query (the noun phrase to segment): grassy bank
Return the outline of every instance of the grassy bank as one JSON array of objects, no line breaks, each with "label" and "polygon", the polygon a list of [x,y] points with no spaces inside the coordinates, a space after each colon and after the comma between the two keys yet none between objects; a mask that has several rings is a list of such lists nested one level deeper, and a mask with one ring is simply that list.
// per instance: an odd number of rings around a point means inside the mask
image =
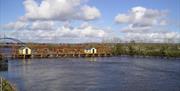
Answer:
[{"label": "grassy bank", "polygon": [[180,44],[154,44],[146,43],[148,44],[144,43],[135,43],[131,42],[133,43],[123,43],[115,44],[113,48],[113,54],[117,56],[118,55],[128,55],[135,56],[133,55],[142,56],[152,56],[167,57],[180,57]]},{"label": "grassy bank", "polygon": [[[0,86],[0,90],[5,91],[18,91],[15,89],[15,85],[14,87],[10,82],[6,80],[1,78]],[[2,86],[2,87],[1,88],[1,86]]]}]

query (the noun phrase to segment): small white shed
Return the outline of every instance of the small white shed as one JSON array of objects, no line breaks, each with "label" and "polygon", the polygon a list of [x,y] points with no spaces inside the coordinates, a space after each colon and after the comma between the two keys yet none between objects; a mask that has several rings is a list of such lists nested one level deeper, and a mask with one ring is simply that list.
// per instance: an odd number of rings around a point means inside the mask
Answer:
[{"label": "small white shed", "polygon": [[19,50],[19,54],[22,55],[31,55],[32,53],[30,48],[26,47],[21,47]]},{"label": "small white shed", "polygon": [[84,52],[84,53],[89,54],[96,54],[97,53],[97,49],[95,48],[87,48],[89,49],[85,49]]}]

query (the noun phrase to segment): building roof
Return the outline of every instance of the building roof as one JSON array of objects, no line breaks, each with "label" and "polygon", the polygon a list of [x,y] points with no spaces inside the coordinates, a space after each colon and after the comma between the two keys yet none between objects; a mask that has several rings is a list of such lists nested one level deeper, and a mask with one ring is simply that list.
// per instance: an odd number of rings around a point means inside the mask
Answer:
[{"label": "building roof", "polygon": [[93,47],[91,48],[85,48],[85,50],[97,49]]},{"label": "building roof", "polygon": [[22,48],[18,48],[21,50],[26,48],[31,49],[28,47],[20,47]]}]

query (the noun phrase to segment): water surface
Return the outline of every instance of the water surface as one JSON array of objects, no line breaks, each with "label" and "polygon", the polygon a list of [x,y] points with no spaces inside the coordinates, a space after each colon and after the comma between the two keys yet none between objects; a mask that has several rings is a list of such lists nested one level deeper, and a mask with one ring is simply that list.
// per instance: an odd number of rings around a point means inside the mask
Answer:
[{"label": "water surface", "polygon": [[8,64],[9,68],[8,71],[0,72],[0,76],[7,79],[17,86],[19,91],[180,91],[180,60],[176,59],[147,58],[123,57],[104,57],[102,58],[70,58],[48,59],[40,59],[18,60],[10,60]]}]

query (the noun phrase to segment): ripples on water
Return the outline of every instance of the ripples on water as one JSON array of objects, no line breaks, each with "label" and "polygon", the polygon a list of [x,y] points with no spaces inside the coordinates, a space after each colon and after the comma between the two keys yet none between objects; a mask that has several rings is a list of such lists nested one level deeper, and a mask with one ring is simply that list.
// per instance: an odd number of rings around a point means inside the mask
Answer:
[{"label": "ripples on water", "polygon": [[48,59],[40,59],[18,60],[13,60],[9,61],[9,70],[5,72],[0,72],[0,76],[1,76],[9,80],[13,83],[16,84],[17,88],[21,91],[180,91],[180,61],[176,59],[171,59],[149,58],[144,58],[122,57],[111,57],[107,58],[106,57],[102,58],[70,58]]}]

